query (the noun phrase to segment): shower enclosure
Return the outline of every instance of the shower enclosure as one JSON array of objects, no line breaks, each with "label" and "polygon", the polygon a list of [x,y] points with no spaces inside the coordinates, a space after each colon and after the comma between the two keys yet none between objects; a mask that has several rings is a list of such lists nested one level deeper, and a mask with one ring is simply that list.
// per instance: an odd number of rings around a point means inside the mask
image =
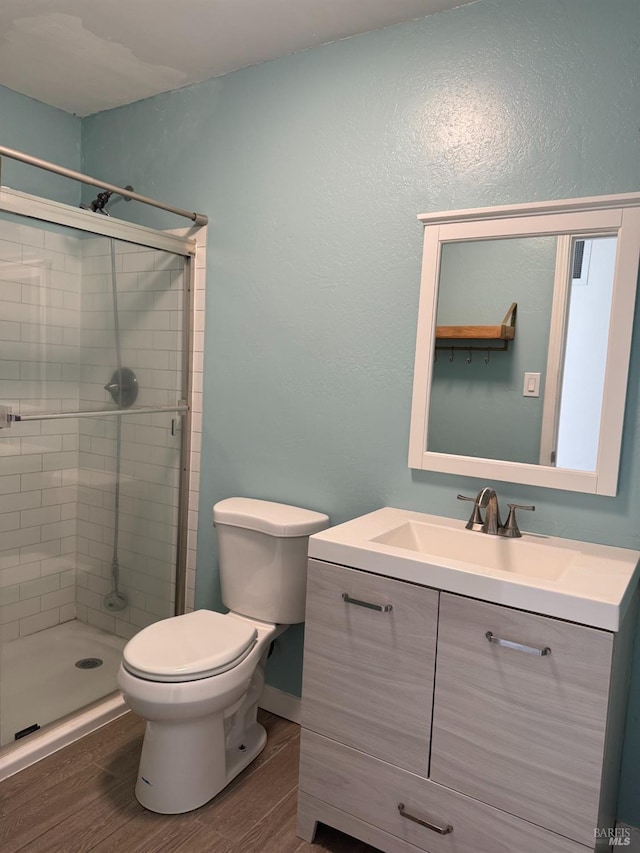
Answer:
[{"label": "shower enclosure", "polygon": [[0,758],[60,719],[114,692],[122,647],[141,627],[185,610],[189,500],[195,494],[190,481],[192,324],[196,242],[193,237],[156,231],[1,188],[0,199]]}]

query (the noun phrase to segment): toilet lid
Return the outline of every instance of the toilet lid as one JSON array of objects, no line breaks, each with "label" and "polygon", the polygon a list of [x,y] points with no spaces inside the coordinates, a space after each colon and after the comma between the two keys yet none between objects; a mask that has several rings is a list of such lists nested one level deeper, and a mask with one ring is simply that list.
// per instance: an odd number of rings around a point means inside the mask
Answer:
[{"label": "toilet lid", "polygon": [[123,653],[123,665],[131,673],[147,680],[166,682],[182,682],[205,678],[231,669],[247,656],[253,647],[257,637],[257,629],[248,622],[208,610],[199,610],[187,614],[162,620],[143,629],[128,642]]}]

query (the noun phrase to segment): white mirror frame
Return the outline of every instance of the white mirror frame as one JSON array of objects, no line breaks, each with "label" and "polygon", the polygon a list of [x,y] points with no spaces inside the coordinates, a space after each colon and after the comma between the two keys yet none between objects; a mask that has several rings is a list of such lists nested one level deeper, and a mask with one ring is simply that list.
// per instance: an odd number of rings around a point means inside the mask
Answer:
[{"label": "white mirror frame", "polygon": [[[640,193],[624,194],[418,215],[418,219],[425,225],[409,444],[409,467],[418,469],[609,496],[616,495],[640,252]],[[445,243],[547,235],[586,235],[595,233],[617,236],[617,246],[602,409],[596,471],[590,472],[428,451],[428,429],[438,291],[442,247]],[[556,269],[556,278],[569,273]]]}]

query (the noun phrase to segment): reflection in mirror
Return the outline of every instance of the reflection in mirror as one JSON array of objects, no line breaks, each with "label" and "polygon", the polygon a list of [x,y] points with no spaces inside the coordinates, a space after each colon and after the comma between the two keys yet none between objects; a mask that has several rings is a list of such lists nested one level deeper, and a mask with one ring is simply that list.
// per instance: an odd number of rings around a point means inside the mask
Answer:
[{"label": "reflection in mirror", "polygon": [[[554,289],[559,237],[549,236],[449,243],[442,246],[436,325],[492,325],[511,301],[518,304],[518,333],[507,352],[483,358],[483,340],[455,341],[461,348],[449,350],[444,340],[435,343],[442,357],[434,361],[429,414],[428,449],[436,452],[595,471],[596,464],[615,257],[616,237],[571,238],[571,262]],[[535,395],[526,395],[525,374],[535,374]]]},{"label": "reflection in mirror", "polygon": [[563,346],[558,364],[553,363],[554,354],[559,348],[549,352],[548,370],[558,370],[560,381],[549,396],[545,396],[545,404],[540,463],[564,468],[588,471],[596,470],[601,415],[616,252],[616,237],[606,236],[572,240],[571,262],[566,284],[566,323],[559,344]]},{"label": "reflection in mirror", "polygon": [[[421,215],[425,230],[409,447],[409,467],[605,495],[616,495],[640,249],[640,193]],[[511,330],[499,325],[506,309],[517,304],[517,324]]]},{"label": "reflection in mirror", "polygon": [[[436,325],[496,325],[512,302],[518,303],[517,328],[514,340],[505,352],[491,352],[487,363],[481,350],[453,350],[452,362],[444,340],[433,368],[427,449],[437,452],[532,463],[539,462],[543,398],[522,397],[524,371],[545,374],[552,304],[557,239],[553,236],[522,238],[450,243],[443,245],[436,317]],[[454,342],[461,346],[482,346],[483,341],[471,339]]]}]

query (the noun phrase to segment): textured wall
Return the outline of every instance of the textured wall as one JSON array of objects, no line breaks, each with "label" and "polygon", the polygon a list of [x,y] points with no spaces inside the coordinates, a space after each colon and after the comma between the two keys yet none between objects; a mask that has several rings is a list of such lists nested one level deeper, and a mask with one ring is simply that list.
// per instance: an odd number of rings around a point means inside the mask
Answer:
[{"label": "textured wall", "polygon": [[[197,601],[202,607],[218,604],[211,504],[228,495],[253,495],[327,511],[336,523],[386,504],[460,517],[466,514],[455,493],[478,489],[480,481],[408,470],[406,460],[422,233],[414,216],[421,212],[628,191],[639,189],[640,29],[637,0],[486,0],[446,13],[302,53],[83,121],[85,170],[137,190],[210,215],[205,380]],[[629,392],[619,493],[614,499],[498,483],[501,500],[538,505],[527,525],[533,531],[640,548],[639,345],[635,342]],[[639,637],[620,816],[640,824],[640,642]],[[284,635],[270,665],[270,683],[296,693],[300,685],[300,630]],[[118,206],[117,214],[164,227],[176,221],[133,204]]]},{"label": "textured wall", "polygon": [[[74,170],[81,170],[81,123],[80,119],[0,86],[0,145],[11,148]],[[80,185],[67,179],[7,158],[3,158],[0,184],[19,190],[47,197],[69,204],[78,204],[80,197]]]}]

